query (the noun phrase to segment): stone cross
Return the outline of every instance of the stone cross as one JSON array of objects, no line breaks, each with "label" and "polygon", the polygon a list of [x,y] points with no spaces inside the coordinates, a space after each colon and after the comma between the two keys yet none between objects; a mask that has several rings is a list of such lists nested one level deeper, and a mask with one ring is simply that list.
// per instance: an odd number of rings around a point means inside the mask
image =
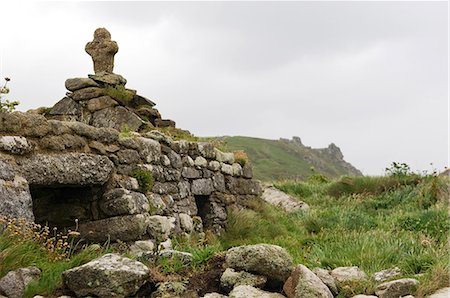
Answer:
[{"label": "stone cross", "polygon": [[87,53],[91,56],[94,64],[94,71],[96,74],[102,72],[113,73],[114,61],[114,56],[118,51],[118,46],[116,42],[111,40],[111,35],[107,29],[103,28],[97,28],[94,33],[94,37],[93,41],[87,43],[85,49]]}]

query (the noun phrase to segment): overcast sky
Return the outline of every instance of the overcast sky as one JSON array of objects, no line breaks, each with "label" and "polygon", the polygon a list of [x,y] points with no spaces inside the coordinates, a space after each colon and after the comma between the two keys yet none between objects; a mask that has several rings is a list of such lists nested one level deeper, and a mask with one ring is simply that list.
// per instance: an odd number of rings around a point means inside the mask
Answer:
[{"label": "overcast sky", "polygon": [[66,78],[85,76],[93,71],[91,59],[83,49],[97,27],[106,27],[119,46],[114,71],[128,79],[127,86],[156,102],[163,117],[175,120],[178,126],[200,136],[240,135],[274,139],[300,136],[304,144],[313,147],[324,147],[333,142],[341,148],[345,159],[367,174],[381,174],[392,161],[406,162],[416,170],[431,170],[430,162],[441,171],[448,161],[448,2],[145,2],[77,2],[63,3],[51,2],[25,3],[12,1],[2,4],[0,48],[2,60],[0,75],[11,77],[9,98],[21,101],[20,110],[52,105],[65,95],[64,82]]}]

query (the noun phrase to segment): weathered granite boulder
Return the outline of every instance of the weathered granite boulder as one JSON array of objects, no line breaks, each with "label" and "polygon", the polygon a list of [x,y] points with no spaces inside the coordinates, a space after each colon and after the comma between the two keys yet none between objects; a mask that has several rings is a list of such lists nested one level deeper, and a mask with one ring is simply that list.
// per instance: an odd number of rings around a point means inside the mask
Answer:
[{"label": "weathered granite boulder", "polygon": [[79,231],[87,240],[95,242],[103,242],[108,240],[115,241],[117,240],[128,241],[139,239],[146,234],[149,223],[149,214],[137,214],[135,215],[117,216],[99,220],[90,221],[79,224]]},{"label": "weathered granite boulder", "polygon": [[106,193],[100,201],[100,208],[103,212],[109,216],[125,215],[129,215],[143,213],[148,212],[150,207],[149,202],[145,195],[141,193],[135,192],[130,191],[122,188],[117,188],[119,189],[114,189]]},{"label": "weathered granite boulder", "polygon": [[264,276],[268,278],[268,281],[272,281],[276,283],[284,283],[291,273],[293,265],[292,258],[284,248],[275,245],[263,244],[259,244],[255,245],[241,246],[229,249],[226,254],[226,262],[227,266],[236,270],[249,272]]},{"label": "weathered granite boulder", "polygon": [[0,294],[4,294],[9,298],[20,298],[24,297],[24,293],[26,288],[28,284],[35,280],[39,279],[41,272],[37,267],[29,267],[25,268],[21,268],[14,271],[8,272],[4,277],[0,279]]},{"label": "weathered granite boulder", "polygon": [[273,186],[263,186],[263,192],[261,198],[265,201],[270,204],[278,207],[287,212],[308,211],[310,207],[305,203],[279,190]]},{"label": "weathered granite boulder", "polygon": [[373,274],[373,279],[378,282],[382,282],[391,279],[396,276],[400,275],[401,273],[400,269],[398,267],[394,267],[394,268],[384,270],[377,272]]},{"label": "weathered granite boulder", "polygon": [[[23,178],[19,176],[14,176],[12,177],[8,176],[8,172],[2,173],[0,172],[0,176],[11,179],[0,179],[0,215],[5,216],[11,218],[22,218],[28,221],[34,221],[34,216],[32,206],[32,199],[27,181]],[[2,162],[0,160],[0,170]]]},{"label": "weathered granite boulder", "polygon": [[193,260],[193,256],[191,253],[179,251],[171,249],[163,249],[158,254],[160,259],[175,259],[179,260],[182,264],[188,266],[192,264]]},{"label": "weathered granite boulder", "polygon": [[362,280],[364,280],[368,278],[365,272],[364,272],[357,267],[355,266],[351,266],[353,267],[340,267],[336,268],[330,272],[331,276],[335,279],[338,287],[347,282]]},{"label": "weathered granite boulder", "polygon": [[222,289],[226,292],[230,292],[234,287],[241,285],[248,285],[253,287],[262,288],[267,283],[267,278],[264,276],[252,274],[244,271],[236,271],[231,268],[227,268],[222,275],[220,279],[220,285]]},{"label": "weathered granite boulder", "polygon": [[408,295],[413,294],[419,284],[418,280],[411,278],[405,278],[386,282],[381,284],[376,287],[375,292],[376,295],[381,298],[396,298]]},{"label": "weathered granite boulder", "polygon": [[273,293],[261,290],[248,285],[242,285],[235,287],[229,294],[229,298],[283,298],[286,297],[278,293]]},{"label": "weathered granite boulder", "polygon": [[106,108],[114,107],[118,105],[117,101],[108,96],[102,96],[100,97],[94,98],[87,101],[86,107],[89,112],[95,112],[99,110],[102,110]]},{"label": "weathered granite boulder", "polygon": [[77,90],[89,87],[99,87],[99,84],[97,83],[93,80],[89,78],[70,78],[65,81],[65,85],[66,89],[73,92],[73,91],[77,91]]},{"label": "weathered granite boulder", "polygon": [[[91,125],[95,127],[108,127],[113,128],[119,131],[126,130],[137,131],[143,123],[142,119],[137,116],[136,114],[121,106],[113,107],[105,108],[101,110],[94,112],[92,115]],[[102,96],[100,95],[95,97]]]},{"label": "weathered granite boulder", "polygon": [[310,270],[306,266],[302,265],[298,265],[293,271],[290,277],[286,281],[283,287],[283,289],[286,294],[288,298],[313,298],[317,297],[329,298],[333,298],[333,295],[326,285]]},{"label": "weathered granite boulder", "polygon": [[22,137],[14,136],[0,136],[0,151],[5,151],[13,154],[17,154],[20,155],[25,154],[31,151],[32,150],[32,146],[28,143],[26,138]]},{"label": "weathered granite boulder", "polygon": [[164,216],[154,215],[155,216],[150,216],[148,220],[148,234],[153,238],[151,239],[163,240],[167,240],[167,239],[174,230],[175,228],[175,223],[176,219],[173,217],[168,217]]},{"label": "weathered granite boulder", "polygon": [[336,283],[334,279],[330,274],[329,271],[321,268],[315,268],[311,271],[329,288],[329,289],[333,295],[337,295],[338,293],[338,287],[337,289]]},{"label": "weathered granite boulder", "polygon": [[109,179],[113,169],[113,164],[108,158],[104,156],[80,153],[64,153],[55,155],[41,154],[36,154],[28,157],[24,157],[16,160],[19,165],[21,175],[27,180],[29,184],[44,185],[53,185],[57,184],[68,185],[102,185]]},{"label": "weathered granite boulder", "polygon": [[81,266],[63,272],[63,279],[66,285],[78,296],[117,297],[127,297],[135,294],[144,283],[149,273],[149,269],[144,264],[121,256],[116,254],[107,254],[101,257]]}]

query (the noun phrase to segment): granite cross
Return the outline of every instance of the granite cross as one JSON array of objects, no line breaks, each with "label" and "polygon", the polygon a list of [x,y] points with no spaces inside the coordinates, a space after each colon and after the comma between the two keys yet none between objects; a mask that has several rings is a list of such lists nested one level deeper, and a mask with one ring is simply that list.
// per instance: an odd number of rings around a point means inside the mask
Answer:
[{"label": "granite cross", "polygon": [[87,43],[85,49],[87,53],[91,56],[94,64],[94,71],[96,74],[102,72],[113,73],[114,61],[114,56],[118,51],[118,46],[116,42],[111,40],[111,34],[104,28],[97,28],[94,33],[94,37],[93,41]]}]

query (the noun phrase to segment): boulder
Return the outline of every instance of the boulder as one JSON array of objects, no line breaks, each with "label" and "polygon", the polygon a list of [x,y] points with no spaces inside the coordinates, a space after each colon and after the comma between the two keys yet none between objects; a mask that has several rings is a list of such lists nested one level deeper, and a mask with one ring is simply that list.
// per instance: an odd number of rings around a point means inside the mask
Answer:
[{"label": "boulder", "polygon": [[240,271],[242,270],[267,277],[269,281],[273,281],[277,283],[284,283],[291,273],[293,264],[292,262],[292,258],[284,248],[275,245],[265,244],[259,244],[255,245],[241,246],[229,249],[226,254],[226,262],[227,266]]},{"label": "boulder", "polygon": [[201,171],[198,170],[192,167],[183,167],[182,171],[182,175],[184,178],[193,179],[200,178],[202,175]]},{"label": "boulder", "polygon": [[[19,176],[12,176],[13,180],[6,180],[0,179],[0,215],[5,216],[11,218],[22,218],[28,221],[34,221],[33,207],[32,203],[32,199],[27,181],[23,178]],[[6,176],[6,178],[11,178],[8,173],[2,173],[0,172],[0,176]],[[2,162],[0,160],[0,170]]]},{"label": "boulder", "polygon": [[127,190],[122,188],[118,188],[112,190],[105,193],[102,199],[99,203],[100,208],[105,214],[109,216],[126,215],[136,214],[148,212],[150,208],[148,200],[144,194]]},{"label": "boulder", "polygon": [[334,279],[327,270],[320,268],[315,268],[311,271],[329,288],[329,289],[333,295],[337,295],[338,293],[338,289],[337,287]]},{"label": "boulder", "polygon": [[58,122],[62,123],[69,128],[74,132],[80,136],[84,136],[90,139],[95,140],[106,143],[111,143],[117,141],[119,138],[119,132],[113,128],[105,127],[97,128],[87,124],[79,122]]},{"label": "boulder", "polygon": [[118,297],[127,297],[135,294],[144,283],[149,274],[149,270],[144,264],[121,256],[116,254],[107,254],[103,256],[83,265],[63,272],[62,276],[65,283],[77,296]]},{"label": "boulder", "polygon": [[396,298],[412,294],[416,289],[419,283],[416,279],[408,278],[399,279],[387,282],[381,284],[376,287],[375,292],[376,295],[381,298]]},{"label": "boulder", "polygon": [[139,153],[144,161],[148,163],[155,161],[156,161],[161,152],[161,147],[160,143],[152,139],[141,137],[137,137],[136,140],[138,148],[137,148]]},{"label": "boulder", "polygon": [[211,179],[197,179],[192,181],[191,190],[192,194],[197,195],[210,195],[214,190],[213,183]]},{"label": "boulder", "polygon": [[231,165],[223,163],[221,163],[221,171],[223,174],[232,175],[233,175],[233,167]]},{"label": "boulder", "polygon": [[155,249],[155,245],[154,241],[150,240],[139,240],[134,242],[134,243],[130,245],[129,250],[130,254],[137,257],[140,257],[147,254],[151,254],[153,253]]},{"label": "boulder", "polygon": [[394,267],[394,268],[384,270],[377,272],[373,274],[373,279],[378,282],[383,282],[401,274],[401,272],[399,268],[398,267]]},{"label": "boulder", "polygon": [[149,218],[149,214],[135,214],[137,215],[117,216],[99,220],[91,221],[79,224],[79,231],[84,238],[90,241],[99,242],[103,242],[108,240],[113,241],[119,240],[124,241],[129,241],[138,239],[145,234],[146,234],[148,225]]},{"label": "boulder", "polygon": [[214,293],[209,293],[205,294],[202,298],[225,298],[229,297],[218,293],[212,292]]},{"label": "boulder", "polygon": [[176,125],[175,121],[168,119],[155,119],[155,126],[158,127],[171,127],[175,128],[176,126]]},{"label": "boulder", "polygon": [[[147,98],[137,94],[135,94],[132,99],[130,103],[131,106],[135,108],[141,107],[139,108],[146,107],[150,107],[150,108],[156,105],[154,102]],[[157,118],[161,118],[160,115],[159,117],[155,117]]]},{"label": "boulder", "polygon": [[91,125],[95,127],[106,127],[113,128],[119,131],[126,129],[133,131],[137,131],[143,123],[142,119],[134,113],[126,108],[121,106],[111,107],[100,110],[93,113],[92,116]]},{"label": "boulder", "polygon": [[114,166],[112,162],[105,156],[81,153],[67,153],[63,154],[50,155],[46,154],[37,154],[24,158],[17,159],[18,169],[22,176],[25,177],[30,185],[77,185],[81,186],[88,185],[102,185],[107,182],[113,170]]},{"label": "boulder", "polygon": [[68,95],[70,98],[77,102],[79,101],[83,101],[98,97],[100,97],[106,95],[104,89],[97,87],[89,87],[81,89],[80,89]]},{"label": "boulder", "polygon": [[306,266],[299,264],[294,270],[291,275],[284,284],[283,289],[286,294],[288,298],[313,298],[317,297],[328,298],[333,298],[333,295],[326,285],[310,270]]},{"label": "boulder", "polygon": [[208,164],[208,162],[204,157],[200,156],[199,156],[195,159],[194,164],[195,166],[201,168],[206,167]]},{"label": "boulder", "polygon": [[286,212],[290,212],[305,211],[309,210],[309,206],[305,203],[279,190],[273,186],[263,186],[263,192],[261,198],[268,203],[272,205],[276,206],[280,208]]},{"label": "boulder", "polygon": [[226,292],[230,292],[235,286],[244,285],[248,285],[253,287],[262,288],[267,283],[267,278],[263,276],[256,275],[243,271],[239,271],[237,272],[233,269],[227,268],[222,275],[220,279],[220,285],[222,289]]},{"label": "boulder", "polygon": [[226,153],[221,151],[216,148],[214,148],[215,154],[215,159],[220,162],[226,163],[231,165],[232,164],[235,162],[234,154],[230,152],[226,152]]},{"label": "boulder", "polygon": [[155,216],[150,216],[148,220],[148,230],[147,228],[148,234],[153,238],[151,239],[162,240],[167,240],[169,236],[175,228],[175,224],[176,220],[174,217],[169,217],[157,215],[153,215]]},{"label": "boulder", "polygon": [[68,97],[64,97],[64,98],[57,102],[52,108],[49,113],[49,115],[81,115],[81,108],[80,104],[76,102],[72,99]]},{"label": "boulder", "polygon": [[286,297],[278,293],[273,293],[265,291],[246,285],[241,285],[236,287],[230,292],[228,297],[231,298],[283,298]]},{"label": "boulder", "polygon": [[446,298],[450,297],[450,287],[445,287],[447,288],[443,288],[437,291],[428,297],[429,298]]},{"label": "boulder", "polygon": [[0,179],[9,180],[13,180],[15,176],[15,172],[14,168],[12,164],[13,161],[6,158],[3,158],[0,154]]},{"label": "boulder", "polygon": [[179,251],[171,249],[164,249],[159,252],[159,257],[162,259],[175,259],[179,260],[182,264],[187,266],[191,265],[193,260],[193,256],[191,253]]},{"label": "boulder", "polygon": [[116,74],[105,72],[99,72],[95,74],[89,74],[88,77],[96,82],[97,82],[110,85],[124,85],[128,82],[127,81],[123,76]]},{"label": "boulder", "polygon": [[29,144],[26,138],[17,136],[0,136],[0,150],[5,151],[6,151],[13,154],[22,155],[32,151],[33,147]]},{"label": "boulder", "polygon": [[65,85],[66,89],[73,92],[73,91],[77,91],[77,90],[89,87],[99,87],[99,84],[97,83],[93,80],[89,78],[70,78],[65,81]]},{"label": "boulder", "polygon": [[232,174],[233,176],[237,176],[238,177],[242,175],[242,169],[241,165],[237,163],[233,163],[232,166]]},{"label": "boulder", "polygon": [[169,281],[167,282],[161,282],[157,284],[157,289],[151,294],[151,298],[168,298],[199,297],[197,296],[190,296],[186,293],[187,291],[186,284],[182,282],[173,281]]},{"label": "boulder", "polygon": [[190,215],[183,213],[182,213],[178,214],[181,229],[186,232],[190,234],[193,230],[194,226],[192,217]]},{"label": "boulder", "polygon": [[38,268],[34,267],[28,267],[22,268],[13,271],[8,272],[4,277],[0,279],[0,294],[5,294],[9,298],[20,298],[24,297],[24,292],[29,283],[38,279],[39,279],[41,272]]},{"label": "boulder", "polygon": [[102,96],[96,98],[90,99],[87,103],[86,108],[91,112],[93,112],[107,108],[113,107],[118,105],[117,101],[113,100],[111,97],[107,96]]},{"label": "boulder", "polygon": [[353,267],[339,267],[332,270],[330,274],[334,278],[336,282],[338,287],[347,282],[363,280],[367,279],[367,277],[366,273],[361,270],[357,267],[355,266],[351,266]]}]

